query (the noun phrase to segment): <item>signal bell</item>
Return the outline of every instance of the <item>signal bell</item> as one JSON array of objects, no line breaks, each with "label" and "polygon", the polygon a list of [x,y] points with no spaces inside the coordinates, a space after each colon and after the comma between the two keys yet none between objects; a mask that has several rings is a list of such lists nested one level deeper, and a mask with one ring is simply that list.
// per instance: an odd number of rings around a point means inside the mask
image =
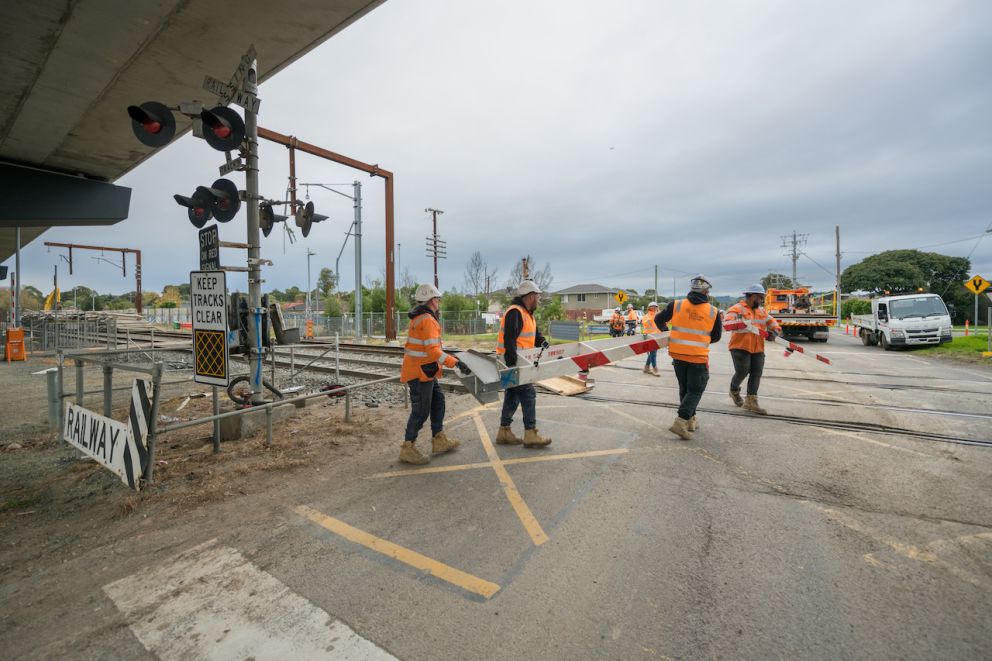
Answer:
[{"label": "signal bell", "polygon": [[285,222],[289,216],[275,214],[272,205],[266,202],[262,202],[259,207],[259,219],[260,227],[265,237],[269,237],[275,222]]},{"label": "signal bell", "polygon": [[305,206],[296,211],[295,219],[296,225],[302,229],[302,233],[304,237],[308,237],[313,223],[320,222],[328,219],[328,216],[314,213],[314,206],[313,202],[307,202]]},{"label": "signal bell", "polygon": [[219,151],[232,151],[238,148],[244,139],[246,131],[243,120],[237,112],[225,106],[217,106],[209,110],[203,109],[200,114],[204,127],[204,138],[210,146]]},{"label": "signal bell", "polygon": [[132,120],[132,131],[141,143],[149,147],[158,148],[167,145],[174,137],[176,130],[175,119],[171,110],[163,104],[154,101],[150,101],[137,106],[128,106],[127,111]]}]

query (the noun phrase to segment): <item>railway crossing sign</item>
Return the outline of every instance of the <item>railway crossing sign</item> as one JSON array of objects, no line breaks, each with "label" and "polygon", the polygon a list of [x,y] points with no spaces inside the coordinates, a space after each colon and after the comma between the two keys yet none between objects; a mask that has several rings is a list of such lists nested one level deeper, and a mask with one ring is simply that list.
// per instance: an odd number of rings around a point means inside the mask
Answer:
[{"label": "railway crossing sign", "polygon": [[620,290],[616,293],[615,298],[620,305],[624,304],[628,298],[626,294],[623,290]]},{"label": "railway crossing sign", "polygon": [[199,383],[226,387],[229,382],[229,362],[226,273],[222,271],[192,271],[190,275],[190,294],[193,340],[194,368],[194,380]]},{"label": "railway crossing sign", "polygon": [[981,275],[976,275],[964,283],[964,286],[977,296],[989,288],[991,283],[987,282]]}]

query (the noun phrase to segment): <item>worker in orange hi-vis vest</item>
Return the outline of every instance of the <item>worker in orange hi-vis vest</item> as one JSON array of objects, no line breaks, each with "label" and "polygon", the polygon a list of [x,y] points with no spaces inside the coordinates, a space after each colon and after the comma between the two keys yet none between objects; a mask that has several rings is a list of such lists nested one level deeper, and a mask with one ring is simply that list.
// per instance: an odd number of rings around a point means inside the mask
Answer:
[{"label": "worker in orange hi-vis vest", "polygon": [[722,335],[721,316],[717,308],[708,302],[711,283],[707,277],[699,274],[690,281],[690,291],[685,299],[674,301],[655,317],[655,322],[662,331],[669,330],[668,348],[679,385],[680,404],[677,419],[669,430],[684,440],[691,440],[693,431],[697,430],[696,409],[709,380],[708,359],[710,344],[719,341]]},{"label": "worker in orange hi-vis vest", "polygon": [[619,337],[623,335],[624,329],[624,318],[621,312],[621,307],[616,307],[609,323],[610,333],[611,337]]},{"label": "worker in orange hi-vis vest", "polygon": [[[744,299],[728,309],[725,319],[727,326],[736,326],[731,332],[729,347],[735,371],[730,384],[730,396],[736,406],[761,415],[767,415],[767,411],[760,406],[757,395],[765,361],[764,347],[765,339],[761,332],[766,333],[772,341],[781,331],[780,325],[762,306],[765,296],[765,287],[759,283],[748,287],[743,293]],[[747,385],[746,398],[742,398],[740,392],[741,384],[746,376],[748,380]],[[742,323],[746,324],[744,328],[735,328]]]},{"label": "worker in orange hi-vis vest", "polygon": [[[538,304],[541,291],[533,281],[525,280],[517,287],[517,295],[502,316],[496,350],[499,359],[508,367],[516,367],[518,359],[517,350],[537,347],[548,348],[548,343],[538,330],[533,314]],[[551,443],[551,439],[540,435],[536,427],[536,393],[533,383],[506,388],[500,419],[500,426],[495,440],[497,444],[522,444],[528,448],[542,447]],[[511,424],[518,405],[522,408],[525,433],[522,439],[512,433]]]},{"label": "worker in orange hi-vis vest", "polygon": [[[648,334],[659,333],[658,327],[654,320],[659,310],[657,302],[651,301],[648,306],[647,311],[642,320],[642,325],[643,333]],[[643,371],[647,374],[651,374],[656,377],[660,376],[657,366],[657,350],[647,352],[646,362]]]},{"label": "worker in orange hi-vis vest", "polygon": [[[401,462],[412,464],[425,464],[429,462],[431,453],[442,453],[455,449],[460,445],[459,441],[448,438],[443,430],[443,423],[445,412],[445,398],[438,382],[442,372],[441,364],[449,368],[456,367],[464,374],[470,373],[469,367],[454,357],[442,351],[441,329],[438,319],[441,293],[431,284],[422,284],[416,289],[415,298],[419,304],[407,314],[411,320],[401,368],[401,382],[409,384],[411,409],[399,458]],[[429,417],[431,423],[432,451],[424,454],[415,445],[420,430]]]}]

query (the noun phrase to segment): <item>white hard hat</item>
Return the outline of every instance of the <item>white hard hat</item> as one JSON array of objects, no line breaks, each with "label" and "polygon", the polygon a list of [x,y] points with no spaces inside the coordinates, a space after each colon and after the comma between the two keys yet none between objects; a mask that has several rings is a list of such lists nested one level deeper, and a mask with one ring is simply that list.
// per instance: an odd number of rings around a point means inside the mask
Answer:
[{"label": "white hard hat", "polygon": [[517,296],[524,296],[531,293],[542,293],[537,284],[530,280],[523,280],[519,285],[517,289]]},{"label": "white hard hat", "polygon": [[422,303],[432,300],[430,299],[441,297],[441,292],[432,284],[427,283],[419,285],[415,293],[415,300]]},{"label": "white hard hat", "polygon": [[627,307],[629,309],[633,309],[634,306],[632,304],[628,304]]},{"label": "white hard hat", "polygon": [[765,295],[766,292],[764,286],[760,284],[752,284],[745,289],[743,293],[745,295],[752,294],[756,294]]},{"label": "white hard hat", "polygon": [[711,283],[708,277],[702,274],[697,274],[691,279],[690,286],[691,291],[703,293],[709,291],[711,287]]},{"label": "white hard hat", "polygon": [[617,306],[615,309],[615,312],[619,312],[621,311],[621,307]]},{"label": "white hard hat", "polygon": [[658,303],[654,301],[651,301],[648,305],[647,307],[650,309],[651,308],[655,308],[659,307]]}]

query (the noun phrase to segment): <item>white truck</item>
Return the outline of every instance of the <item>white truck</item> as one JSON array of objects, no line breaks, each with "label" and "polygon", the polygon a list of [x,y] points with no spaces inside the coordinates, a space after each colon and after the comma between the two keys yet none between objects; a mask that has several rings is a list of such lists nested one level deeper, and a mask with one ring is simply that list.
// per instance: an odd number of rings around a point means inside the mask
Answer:
[{"label": "white truck", "polygon": [[881,345],[886,352],[894,347],[907,346],[934,345],[952,341],[952,327],[950,315],[941,297],[935,294],[911,294],[876,298],[871,301],[872,314],[852,315],[852,323],[865,346]]}]

